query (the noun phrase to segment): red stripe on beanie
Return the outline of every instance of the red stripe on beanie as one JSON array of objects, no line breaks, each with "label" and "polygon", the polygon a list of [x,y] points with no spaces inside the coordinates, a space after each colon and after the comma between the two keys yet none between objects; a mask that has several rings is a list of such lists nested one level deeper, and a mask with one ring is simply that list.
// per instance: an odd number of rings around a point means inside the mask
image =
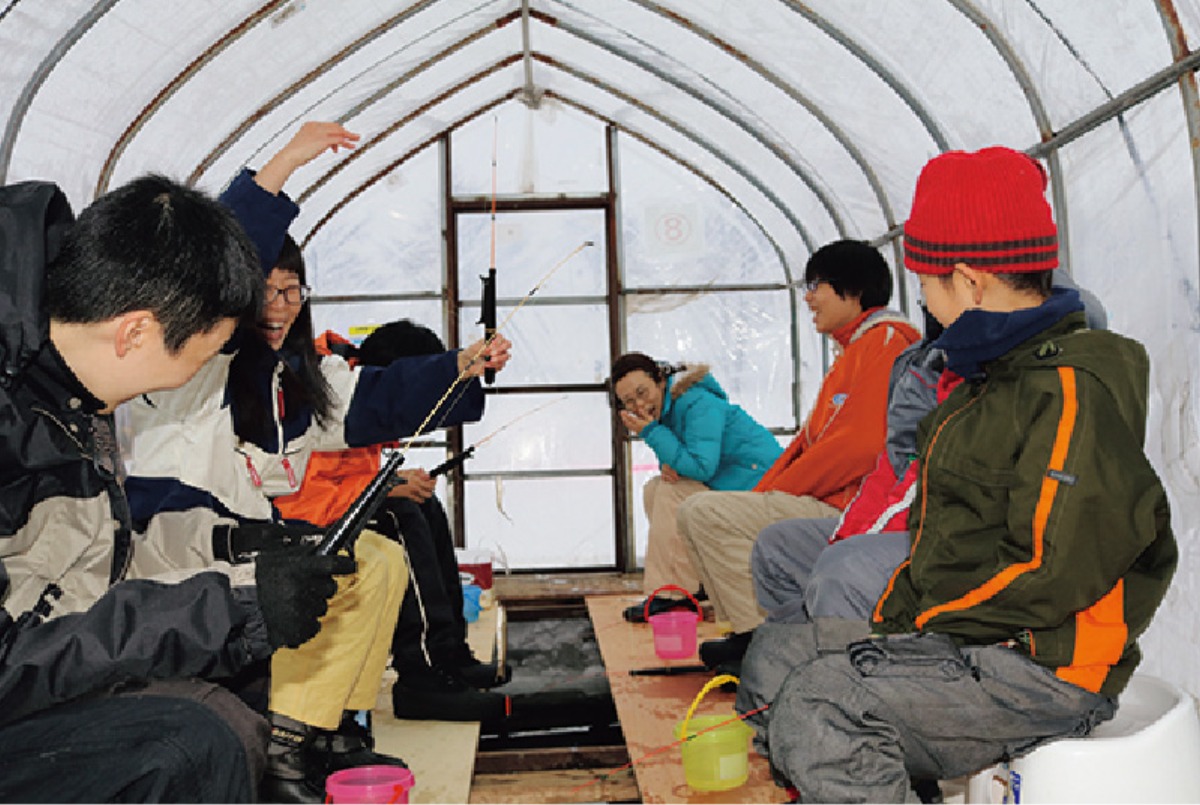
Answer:
[{"label": "red stripe on beanie", "polygon": [[1005,147],[993,147],[974,152],[951,151],[929,160],[918,179],[909,219],[904,226],[905,266],[916,273],[947,274],[960,262],[985,271],[1000,273],[1053,270],[1058,264],[1057,228],[1045,197],[1046,175],[1039,163],[1024,154]]}]

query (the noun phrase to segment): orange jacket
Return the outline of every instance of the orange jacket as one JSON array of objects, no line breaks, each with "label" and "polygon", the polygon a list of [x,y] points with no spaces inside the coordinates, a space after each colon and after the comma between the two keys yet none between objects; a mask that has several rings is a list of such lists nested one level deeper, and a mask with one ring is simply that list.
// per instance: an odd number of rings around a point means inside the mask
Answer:
[{"label": "orange jacket", "polygon": [[844,509],[853,498],[863,477],[872,470],[877,455],[884,450],[886,435],[886,409],[889,379],[893,362],[902,351],[921,337],[918,331],[898,313],[880,308],[867,311],[850,323],[832,334],[842,350],[824,379],[809,417],[800,431],[755,487],[754,491],[781,491],[798,496],[811,496],[839,509]]}]

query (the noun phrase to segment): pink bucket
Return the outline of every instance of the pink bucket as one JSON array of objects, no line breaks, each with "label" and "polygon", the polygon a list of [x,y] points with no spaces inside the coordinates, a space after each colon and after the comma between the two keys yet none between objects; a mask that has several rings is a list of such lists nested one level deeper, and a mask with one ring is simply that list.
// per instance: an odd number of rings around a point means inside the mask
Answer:
[{"label": "pink bucket", "polygon": [[[697,625],[701,617],[699,613],[700,605],[689,591],[676,585],[666,585],[654,591],[646,600],[644,613],[647,621],[652,625],[655,654],[662,659],[682,659],[694,656],[697,648]],[[672,610],[649,616],[651,602],[656,595],[663,590],[675,590],[683,593],[695,604],[696,611],[681,609]]]},{"label": "pink bucket", "polygon": [[331,774],[326,780],[326,803],[409,803],[409,790],[415,783],[414,774],[408,769],[387,765],[372,765],[344,769]]}]

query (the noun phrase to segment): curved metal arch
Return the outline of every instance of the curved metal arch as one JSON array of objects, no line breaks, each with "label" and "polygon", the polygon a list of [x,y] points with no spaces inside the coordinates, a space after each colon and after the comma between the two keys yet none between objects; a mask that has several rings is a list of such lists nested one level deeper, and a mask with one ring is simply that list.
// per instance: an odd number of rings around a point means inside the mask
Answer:
[{"label": "curved metal arch", "polygon": [[[189,182],[196,182],[204,171],[258,120],[309,84],[320,74],[428,6],[433,0],[421,0],[359,37],[261,106],[241,123],[198,163],[189,176]],[[97,187],[97,195],[106,189],[117,161],[133,137],[183,83],[205,64],[273,12],[282,0],[273,0],[234,28],[177,75],[134,120],[110,150]],[[845,224],[832,201],[806,170],[764,138],[758,130],[726,107],[705,100],[684,84],[622,51],[568,27],[565,31],[597,46],[647,71],[704,103],[763,144],[804,182],[819,200],[840,233],[846,233]],[[513,11],[458,40],[352,109],[349,114],[355,114],[386,95],[394,87],[475,40],[519,18],[521,12]],[[811,251],[813,247],[811,235],[781,201],[749,172],[727,160],[722,160],[771,201],[791,223]],[[641,103],[580,71],[575,71],[576,77],[630,100],[665,123],[666,119]],[[546,24],[556,25],[556,19],[534,11],[535,18]],[[700,137],[687,134],[680,125],[666,123],[698,143]],[[704,147],[719,158],[722,151],[705,142]],[[370,147],[368,143],[349,157],[355,158]],[[844,143],[849,142],[842,133],[837,139]],[[805,108],[812,109],[812,104],[805,99]],[[305,191],[309,194],[319,188],[314,186]],[[554,61],[541,58],[544,63],[554,65]],[[886,202],[880,191],[876,196]],[[321,183],[331,178],[327,173]]]},{"label": "curved metal arch", "polygon": [[59,61],[87,32],[101,18],[120,0],[100,0],[63,35],[40,63],[22,89],[8,116],[3,136],[0,140],[0,184],[6,184],[13,150],[25,117],[35,97]]},{"label": "curved metal arch", "polygon": [[[760,143],[789,168],[820,200],[841,234],[847,233],[845,223],[828,194],[813,177],[809,171],[776,145],[756,126],[732,109],[701,94],[680,79],[663,71],[641,59],[560,19],[555,22],[555,27],[629,63],[641,69],[718,113]],[[792,98],[817,118],[843,148],[851,152],[852,159],[863,169],[865,164],[855,157],[856,150],[849,143],[843,132],[824,115],[815,111],[815,105],[802,96]],[[741,61],[748,62],[749,58],[732,46],[705,32],[712,42]],[[865,168],[864,173],[869,173],[868,182],[875,176],[873,172]],[[649,48],[654,48],[653,43],[643,42]],[[879,186],[877,182],[872,184],[873,190]],[[631,0],[638,3],[642,0]]]},{"label": "curved metal arch", "polygon": [[[437,142],[448,133],[486,113],[498,105],[519,96],[521,89],[514,89],[479,107],[418,144],[368,177],[349,192],[344,195],[325,212],[299,241],[301,246],[306,246],[320,230],[352,201],[424,149]],[[310,190],[324,181],[324,175],[299,194],[303,197],[310,195]]]},{"label": "curved metal arch", "polygon": [[[330,180],[406,124],[437,104],[460,92],[468,85],[523,60],[522,54],[510,54],[481,71],[474,73],[415,108],[385,127],[368,140],[360,144],[356,149],[334,165],[300,193],[297,197],[298,202],[303,203]],[[410,71],[410,75],[420,71]],[[383,100],[381,95],[377,100]]]},{"label": "curved metal arch", "polygon": [[[1184,113],[1189,136],[1188,140],[1192,159],[1194,191],[1196,198],[1198,217],[1197,225],[1200,229],[1200,152],[1197,147],[1200,142],[1200,98],[1194,73],[1189,70],[1178,75],[1179,89],[1184,108]],[[1195,60],[1198,55],[1189,50],[1185,33],[1172,0],[1155,0],[1164,27],[1175,65]]]},{"label": "curved metal arch", "polygon": [[941,128],[916,97],[891,71],[887,69],[865,49],[843,31],[815,12],[808,4],[794,0],[779,0],[787,7],[807,20],[852,54],[892,90],[922,123],[940,151],[949,150],[949,144]]},{"label": "curved metal arch", "polygon": [[[590,74],[559,62],[545,55],[534,53],[532,57],[550,68],[559,70],[601,90],[644,112],[703,148],[741,177],[772,203],[799,234],[810,252],[814,250],[813,239],[805,226],[778,197],[752,174],[726,156],[726,153],[678,122],[672,120],[636,98]],[[342,162],[331,168],[298,194],[297,198],[302,201],[308,198],[337,172],[345,169],[345,164],[350,160],[360,158],[398,128],[400,124],[392,124],[383,134],[360,146]],[[437,101],[443,100],[484,75],[522,58],[522,54],[513,54],[494,65],[466,78],[449,91],[438,96]],[[422,106],[422,110],[429,108],[431,102]],[[678,156],[675,161],[682,161]]]},{"label": "curved metal arch", "polygon": [[[134,119],[110,149],[97,182],[97,195],[106,191],[117,163],[137,132],[157,113],[174,93],[217,55],[225,50],[265,19],[287,0],[272,0],[233,28],[203,52],[171,80]],[[326,70],[367,45],[392,28],[428,7],[438,0],[419,0],[359,37],[286,88],[244,120],[242,124],[224,138],[188,176],[187,183],[194,184],[209,165],[260,118],[292,96]]]},{"label": "curved metal arch", "polygon": [[[99,174],[94,196],[98,197],[107,191],[117,163],[130,142],[155,113],[189,80],[214,58],[271,15],[288,0],[272,0],[228,31],[172,78],[138,114],[117,139],[110,149]],[[189,177],[188,184],[194,184],[194,179]]]},{"label": "curved metal arch", "polygon": [[[731,205],[740,211],[760,232],[775,252],[785,276],[785,282],[791,285],[795,282],[785,255],[781,247],[765,225],[752,213],[747,209],[741,201],[712,177],[695,165],[678,154],[638,132],[610,118],[589,106],[566,96],[554,90],[545,90],[545,96],[552,97],[569,106],[592,116],[662,155],[691,173],[729,201]],[[814,250],[813,241],[800,229],[801,235],[810,251]]]},{"label": "curved metal arch", "polygon": [[559,70],[599,89],[652,117],[711,154],[720,162],[742,178],[771,202],[788,221],[802,238],[810,252],[815,250],[813,239],[807,228],[775,194],[758,180],[756,176],[728,157],[727,153],[687,127],[664,115],[644,102],[597,77],[560,62],[553,61],[548,57],[534,53],[533,58],[553,69]]},{"label": "curved metal arch", "polygon": [[[684,168],[724,197],[759,230],[775,252],[789,284],[794,284],[788,263],[781,247],[765,225],[722,185],[697,166],[659,143],[607,116],[586,104],[575,100],[557,91],[548,89],[544,93],[545,97],[553,98],[608,125],[643,144]],[[449,125],[441,132],[416,145],[369,177],[344,196],[321,217],[300,241],[305,244],[351,201],[447,133],[452,132],[503,103],[521,97],[524,88],[517,88],[496,98]],[[812,248],[811,240],[806,240],[806,245]]]},{"label": "curved metal arch", "polygon": [[[541,12],[531,11],[531,15],[540,22],[557,27],[638,67],[708,106],[746,132],[787,165],[816,196],[840,233],[846,235],[846,225],[833,202],[810,174],[747,122],[730,110],[700,96],[685,84],[624,52],[596,39]],[[513,11],[465,36],[434,54],[353,107],[338,119],[346,121],[383,98],[397,87],[468,44],[520,17],[520,12]],[[259,108],[202,161],[190,175],[193,182],[257,120],[313,79],[314,71]],[[801,235],[811,252],[813,248],[811,235],[780,200],[748,172],[739,167],[734,170],[773,202]],[[851,148],[852,158],[862,167],[883,208],[885,220],[893,220],[894,216],[874,174],[856,149]],[[402,120],[360,146],[332,170],[341,171],[372,148],[375,142],[389,135],[401,125]],[[331,178],[335,173],[327,173],[298,198],[303,201]],[[601,86],[600,81],[579,70],[574,72],[562,65],[564,70],[589,83]],[[324,62],[321,69],[326,69],[354,51],[348,48]],[[655,112],[626,94],[621,94],[610,88],[605,90],[624,98],[656,116]],[[845,146],[850,141],[830,120],[827,127],[838,133],[834,136]],[[460,87],[502,66],[498,64],[459,83]],[[530,53],[529,56],[552,66],[560,63],[550,57]],[[815,107],[805,98],[802,105],[811,110]],[[706,145],[709,150],[718,155],[723,152]],[[526,54],[515,54],[512,58],[525,58]],[[453,93],[442,93],[441,99]]]},{"label": "curved metal arch", "polygon": [[[777,241],[766,226],[720,183],[693,163],[659,143],[607,116],[587,104],[580,102],[552,89],[543,91],[543,99],[550,98],[604,123],[611,128],[639,142],[691,173],[722,196],[757,228],[775,253],[789,289],[794,289],[796,284],[785,254]],[[322,228],[356,198],[426,148],[439,142],[448,134],[487,113],[502,103],[523,97],[525,88],[514,89],[483,105],[407,151],[362,182],[327,210],[299,241],[304,248]],[[790,338],[793,382],[800,377],[799,342],[794,336]],[[796,296],[793,290],[788,290],[787,299],[793,334],[797,323]],[[798,395],[792,395],[793,415],[799,422]],[[806,237],[804,230],[799,230],[810,252],[814,249],[811,239]]]},{"label": "curved metal arch", "polygon": [[[969,0],[947,0],[950,4],[980,30],[1003,60],[1017,82],[1026,98],[1043,142],[1054,137],[1051,121],[1029,72],[997,25]],[[1070,255],[1069,220],[1066,190],[1061,165],[1057,151],[1052,151],[1045,155],[1048,163],[1051,193],[1054,203],[1055,217],[1059,235],[1059,249],[1063,264],[1069,274],[1071,264]]]},{"label": "curved metal arch", "polygon": [[[361,100],[337,117],[338,121],[344,124],[385,97],[404,83],[461,49],[519,19],[521,13],[513,11],[498,18],[469,33],[422,61],[414,67]],[[242,136],[260,119],[298,92],[318,75],[320,71],[314,70],[263,104],[240,124],[197,164],[189,176],[194,182]],[[321,69],[329,69],[351,54],[354,50],[344,49],[336,57],[324,61]],[[385,24],[390,28],[402,21],[394,17]],[[350,154],[348,159],[356,156],[361,148]]]},{"label": "curved metal arch", "polygon": [[[671,21],[684,26],[691,32],[740,61],[750,70],[781,91],[811,114],[829,133],[859,168],[877,200],[886,225],[890,229],[897,224],[895,213],[876,172],[862,152],[840,126],[800,90],[745,52],[706,29],[681,19],[675,14],[648,0],[628,0]],[[944,150],[944,140],[935,124],[913,96],[899,92],[892,82],[884,80],[909,106],[938,146]],[[821,29],[861,59],[859,46],[835,28],[812,13],[813,18],[822,21]],[[907,313],[907,291],[903,282],[897,282],[901,309]],[[898,271],[902,265],[902,250],[900,244],[892,242],[893,255]],[[864,63],[878,74],[883,69],[871,60]],[[845,233],[844,228],[839,227],[839,232]]]},{"label": "curved metal arch", "polygon": [[[439,0],[419,0],[402,12],[398,13],[361,36],[349,45],[328,58],[301,78],[270,99],[232,131],[200,162],[189,177],[189,181],[195,181],[260,119],[300,92],[304,88],[326,71],[335,67],[356,52],[435,3]],[[484,33],[512,22],[519,15],[512,13],[483,29]],[[459,48],[451,47],[438,52],[439,61]],[[468,44],[470,37],[460,40],[461,46]]]}]

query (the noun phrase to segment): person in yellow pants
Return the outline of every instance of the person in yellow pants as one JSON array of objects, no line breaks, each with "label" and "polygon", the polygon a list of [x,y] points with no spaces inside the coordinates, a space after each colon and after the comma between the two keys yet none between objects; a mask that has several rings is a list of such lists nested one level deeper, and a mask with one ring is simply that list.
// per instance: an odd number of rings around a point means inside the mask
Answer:
[{"label": "person in yellow pants", "polygon": [[[294,138],[257,173],[244,169],[221,195],[255,245],[265,282],[258,320],[245,325],[223,351],[179,389],[143,395],[125,405],[122,432],[128,432],[130,465],[125,487],[141,535],[136,562],[140,569],[177,569],[230,561],[236,585],[242,562],[258,555],[251,593],[270,612],[280,580],[267,571],[288,561],[261,561],[272,553],[308,551],[319,529],[311,524],[281,521],[271,500],[297,491],[312,452],[373,444],[413,436],[436,407],[443,427],[479,419],[483,410],[483,391],[477,378],[487,369],[503,370],[510,345],[503,337],[435,355],[400,359],[384,367],[350,367],[340,357],[315,355],[305,266],[299,247],[286,231],[299,209],[282,191],[283,182],[294,170],[329,149],[352,148],[357,137],[335,123],[306,123]],[[354,723],[354,711],[373,708],[409,574],[401,548],[365,531],[354,546],[357,568],[347,558],[317,635],[282,643],[271,664],[270,702],[271,738],[260,799],[278,802],[323,802],[325,776],[339,768],[362,765],[404,765],[402,760],[373,752],[369,727]],[[277,622],[290,620],[282,603]]]}]

